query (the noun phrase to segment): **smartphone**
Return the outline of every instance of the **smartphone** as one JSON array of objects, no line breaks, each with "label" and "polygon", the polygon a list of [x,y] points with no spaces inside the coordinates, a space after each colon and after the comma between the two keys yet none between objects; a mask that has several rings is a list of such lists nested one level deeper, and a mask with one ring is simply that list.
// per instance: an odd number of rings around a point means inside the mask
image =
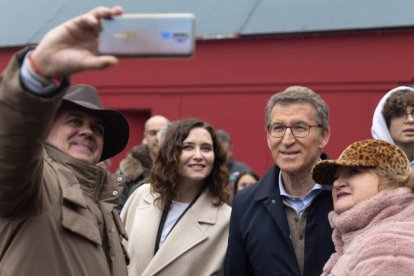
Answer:
[{"label": "smartphone", "polygon": [[107,55],[124,56],[159,57],[188,57],[193,55],[195,48],[195,15],[187,13],[163,13],[161,14],[126,14],[106,19],[102,19],[101,23],[102,29],[99,36],[98,49],[99,54]]}]

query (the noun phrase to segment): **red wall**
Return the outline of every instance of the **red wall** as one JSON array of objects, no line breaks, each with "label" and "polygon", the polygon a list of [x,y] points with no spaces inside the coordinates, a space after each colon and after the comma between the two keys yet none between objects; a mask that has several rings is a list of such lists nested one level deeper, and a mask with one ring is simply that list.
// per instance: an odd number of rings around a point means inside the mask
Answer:
[{"label": "red wall", "polygon": [[[225,40],[198,41],[195,57],[188,59],[122,59],[120,65],[109,70],[80,73],[73,78],[74,83],[88,83],[97,87],[101,94],[104,105],[125,111],[131,125],[131,139],[128,148],[141,141],[144,120],[154,114],[162,114],[173,120],[191,116],[207,120],[217,128],[223,128],[232,135],[236,159],[244,161],[261,174],[273,163],[266,142],[264,128],[264,108],[267,100],[273,93],[293,84],[305,85],[319,93],[330,105],[332,133],[330,142],[325,150],[331,157],[336,158],[347,145],[356,140],[370,137],[370,131],[372,114],[378,101],[386,91],[395,86],[409,82],[413,79],[414,41],[414,30],[352,34],[339,34],[270,38],[248,38]],[[0,66],[3,67],[11,52],[6,50],[0,54]],[[116,165],[124,153],[114,159]]]}]

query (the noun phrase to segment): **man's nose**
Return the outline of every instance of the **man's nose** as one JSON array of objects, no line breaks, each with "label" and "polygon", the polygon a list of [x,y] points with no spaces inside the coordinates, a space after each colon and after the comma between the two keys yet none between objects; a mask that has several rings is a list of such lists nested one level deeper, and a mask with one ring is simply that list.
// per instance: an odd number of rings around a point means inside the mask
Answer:
[{"label": "man's nose", "polygon": [[80,134],[87,135],[89,136],[93,134],[93,131],[91,126],[87,125],[82,125],[84,126],[81,126],[79,130]]},{"label": "man's nose", "polygon": [[294,142],[295,140],[295,138],[293,134],[291,129],[289,128],[288,127],[285,131],[284,136],[282,138],[282,143],[286,144],[290,144]]}]

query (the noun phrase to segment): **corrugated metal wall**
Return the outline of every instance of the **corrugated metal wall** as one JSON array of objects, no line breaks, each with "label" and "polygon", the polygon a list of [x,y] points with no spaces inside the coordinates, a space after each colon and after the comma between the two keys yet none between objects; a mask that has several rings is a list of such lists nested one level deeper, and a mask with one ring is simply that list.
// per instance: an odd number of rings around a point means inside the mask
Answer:
[{"label": "corrugated metal wall", "polygon": [[[264,127],[264,108],[267,100],[273,93],[293,84],[305,85],[320,93],[330,106],[332,135],[326,151],[334,159],[347,145],[356,140],[370,137],[371,118],[377,102],[387,90],[400,84],[409,82],[413,79],[414,41],[414,30],[402,30],[398,32],[351,34],[333,34],[329,35],[275,38],[198,41],[195,57],[188,59],[122,59],[120,65],[105,71],[98,71],[79,74],[72,79],[74,83],[88,83],[99,88],[105,106],[124,110],[131,119],[132,134],[129,148],[141,141],[144,120],[151,114],[162,114],[173,120],[191,116],[207,120],[217,128],[223,128],[232,135],[234,142],[234,153],[236,158],[247,163],[261,174],[273,163],[266,142]],[[4,51],[0,56],[0,68],[4,67],[11,51]]]}]

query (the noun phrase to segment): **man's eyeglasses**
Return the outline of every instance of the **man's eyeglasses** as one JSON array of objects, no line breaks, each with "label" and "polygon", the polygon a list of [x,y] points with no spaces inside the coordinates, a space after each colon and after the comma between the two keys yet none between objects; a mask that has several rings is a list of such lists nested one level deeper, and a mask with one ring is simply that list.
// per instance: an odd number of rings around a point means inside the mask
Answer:
[{"label": "man's eyeglasses", "polygon": [[268,127],[268,130],[271,136],[275,138],[280,138],[284,137],[287,128],[288,129],[289,128],[293,136],[298,138],[302,138],[308,136],[312,127],[320,127],[320,125],[310,125],[302,123],[300,124],[296,124],[289,126],[287,126],[279,124],[274,124]]}]

